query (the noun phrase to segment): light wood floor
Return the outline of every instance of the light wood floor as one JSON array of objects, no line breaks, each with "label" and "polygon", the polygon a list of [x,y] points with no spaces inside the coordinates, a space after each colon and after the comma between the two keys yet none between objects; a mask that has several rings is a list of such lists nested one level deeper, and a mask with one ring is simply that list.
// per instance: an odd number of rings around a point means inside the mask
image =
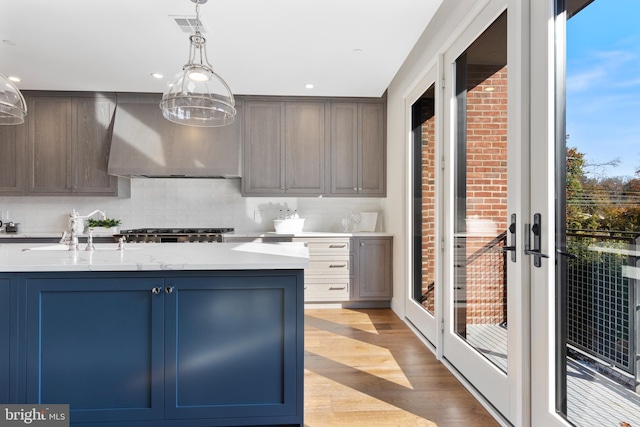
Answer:
[{"label": "light wood floor", "polygon": [[443,365],[438,362],[430,351],[390,309],[349,310],[345,309],[306,309],[305,314],[305,427],[393,426],[482,427],[499,425]]}]

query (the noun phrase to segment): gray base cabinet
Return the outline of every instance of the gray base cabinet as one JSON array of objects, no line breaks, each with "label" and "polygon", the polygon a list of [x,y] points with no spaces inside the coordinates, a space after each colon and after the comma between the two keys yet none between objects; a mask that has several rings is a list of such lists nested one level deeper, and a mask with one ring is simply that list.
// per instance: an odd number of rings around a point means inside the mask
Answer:
[{"label": "gray base cabinet", "polygon": [[[12,320],[18,331],[24,331],[23,345],[0,345],[0,401],[7,403],[52,404],[70,404],[71,426],[130,427],[161,427],[303,425],[303,274],[301,270],[261,270],[213,272],[67,273],[17,274],[20,292],[24,299],[26,311]],[[7,377],[6,348],[20,359],[18,377],[24,380],[13,387]],[[1,310],[0,315],[0,339],[2,344],[8,344],[6,313],[11,310]],[[0,308],[7,304],[7,278],[0,274]]]},{"label": "gray base cabinet", "polygon": [[309,267],[304,270],[304,301],[308,303],[356,303],[360,302],[383,303],[390,301],[393,295],[393,238],[389,236],[343,237],[288,237],[283,235],[275,237],[241,237],[225,236],[224,242],[247,242],[256,241],[268,243],[287,242],[302,242],[307,244],[309,252]]},{"label": "gray base cabinet", "polygon": [[392,238],[387,238],[361,237],[353,239],[354,245],[355,259],[357,259],[357,265],[354,275],[353,299],[358,300],[387,300],[391,298],[392,294]]}]

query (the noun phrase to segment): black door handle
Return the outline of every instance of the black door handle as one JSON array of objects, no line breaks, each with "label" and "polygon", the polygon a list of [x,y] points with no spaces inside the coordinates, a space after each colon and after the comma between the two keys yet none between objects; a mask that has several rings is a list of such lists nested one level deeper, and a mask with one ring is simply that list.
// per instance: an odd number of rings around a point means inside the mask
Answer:
[{"label": "black door handle", "polygon": [[537,213],[534,216],[534,220],[530,230],[533,234],[533,248],[530,248],[530,238],[529,233],[525,233],[525,248],[524,253],[528,255],[533,255],[534,259],[534,267],[541,267],[541,258],[549,258],[549,256],[545,254],[541,253],[541,214]]},{"label": "black door handle", "polygon": [[516,263],[516,227],[517,229],[516,222],[516,214],[511,214],[511,222],[508,228],[508,230],[511,236],[511,245],[502,247],[503,252],[511,251],[511,261]]}]

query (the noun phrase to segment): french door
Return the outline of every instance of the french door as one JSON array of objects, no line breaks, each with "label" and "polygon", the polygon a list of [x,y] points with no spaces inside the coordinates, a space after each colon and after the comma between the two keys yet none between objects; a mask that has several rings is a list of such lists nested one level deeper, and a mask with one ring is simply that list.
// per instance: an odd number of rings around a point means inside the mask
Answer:
[{"label": "french door", "polygon": [[477,26],[471,25],[467,33],[475,38],[462,36],[444,55],[445,80],[450,82],[444,109],[450,113],[445,134],[449,141],[449,169],[450,194],[447,233],[449,239],[446,275],[448,287],[444,295],[445,321],[442,350],[445,358],[507,419],[514,421],[516,403],[510,386],[515,380],[513,360],[522,356],[515,348],[518,325],[513,304],[522,289],[517,280],[524,259],[518,250],[523,220],[519,214],[522,194],[518,185],[523,169],[516,166],[520,161],[511,151],[518,153],[517,141],[509,139],[509,107],[508,90],[510,75],[508,60],[507,12],[503,10],[496,16],[487,10],[477,18]]},{"label": "french door", "polygon": [[527,133],[528,105],[524,101],[528,82],[524,70],[528,58],[521,39],[512,35],[519,33],[523,21],[528,20],[528,9],[521,2],[489,1],[442,56],[444,80],[443,110],[445,117],[442,124],[444,169],[442,180],[444,209],[442,227],[442,335],[439,351],[443,359],[450,363],[496,411],[494,412],[513,425],[529,425],[529,279],[532,255],[526,254],[540,249],[534,232],[544,220],[530,212],[529,174],[529,142]]},{"label": "french door", "polygon": [[440,246],[437,241],[438,232],[441,215],[437,213],[439,205],[441,173],[438,159],[441,155],[440,134],[441,125],[436,111],[440,111],[441,92],[436,90],[436,82],[440,80],[436,66],[431,66],[415,91],[408,98],[406,106],[410,120],[409,126],[410,132],[411,152],[409,169],[412,206],[412,219],[410,223],[411,243],[411,268],[413,275],[406,306],[406,318],[424,335],[435,348],[439,350],[438,315],[441,311],[440,289],[435,287],[441,272],[439,261]]}]

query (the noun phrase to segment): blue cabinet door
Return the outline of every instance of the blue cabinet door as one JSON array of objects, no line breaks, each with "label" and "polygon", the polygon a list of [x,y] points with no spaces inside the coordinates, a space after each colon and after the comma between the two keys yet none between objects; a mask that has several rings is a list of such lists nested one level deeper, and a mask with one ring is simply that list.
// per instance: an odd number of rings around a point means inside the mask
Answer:
[{"label": "blue cabinet door", "polygon": [[42,404],[70,404],[72,422],[159,420],[163,418],[163,306],[162,279],[110,276],[101,273],[99,277],[79,274],[55,275],[46,278],[30,277],[26,278],[27,312],[26,389],[27,403]]},{"label": "blue cabinet door", "polygon": [[11,298],[11,279],[7,278],[0,278],[0,403],[7,403],[11,402],[10,398],[11,394],[11,359],[11,317],[12,310]]},{"label": "blue cabinet door", "polygon": [[270,424],[302,424],[303,328],[303,293],[302,272],[264,272],[249,272],[219,273],[214,276],[168,278],[166,284],[173,292],[165,295],[165,314],[166,328],[165,414],[168,419],[206,418],[212,420],[212,425],[260,425],[265,419]]}]

